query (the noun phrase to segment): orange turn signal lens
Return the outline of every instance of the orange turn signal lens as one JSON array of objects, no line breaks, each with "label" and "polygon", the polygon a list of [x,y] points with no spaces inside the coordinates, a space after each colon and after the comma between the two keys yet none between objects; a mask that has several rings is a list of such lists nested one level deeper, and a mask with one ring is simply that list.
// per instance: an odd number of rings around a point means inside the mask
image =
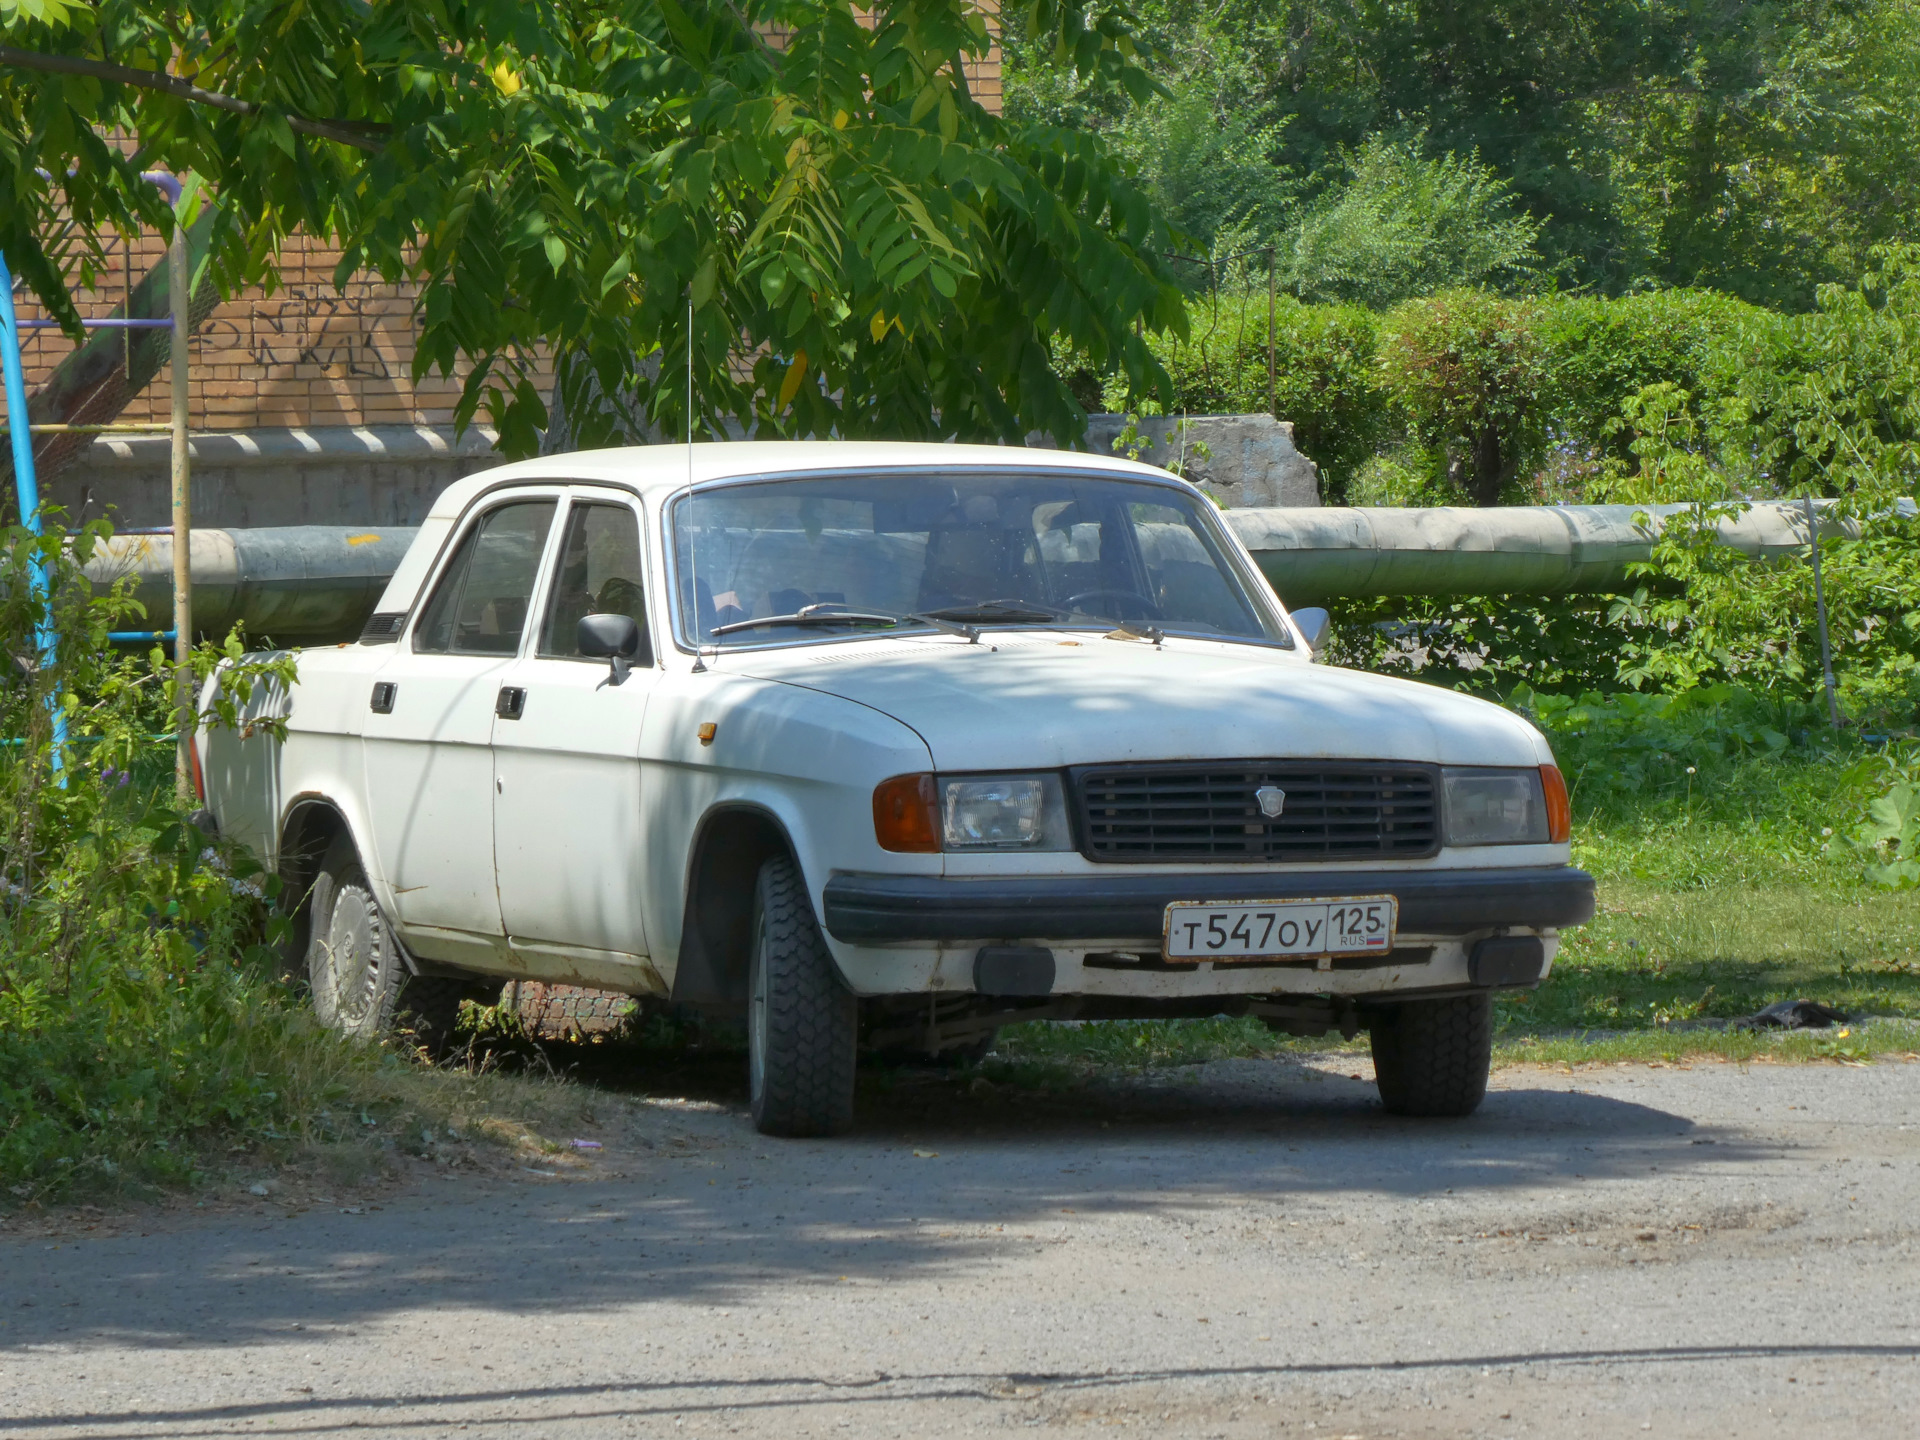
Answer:
[{"label": "orange turn signal lens", "polygon": [[893,852],[916,853],[936,853],[941,849],[935,781],[931,773],[898,775],[880,783],[873,793],[873,810],[876,838],[881,848]]},{"label": "orange turn signal lens", "polygon": [[1548,838],[1551,843],[1563,843],[1569,840],[1571,829],[1570,803],[1568,791],[1562,774],[1555,765],[1539,766],[1544,795],[1549,834]]}]

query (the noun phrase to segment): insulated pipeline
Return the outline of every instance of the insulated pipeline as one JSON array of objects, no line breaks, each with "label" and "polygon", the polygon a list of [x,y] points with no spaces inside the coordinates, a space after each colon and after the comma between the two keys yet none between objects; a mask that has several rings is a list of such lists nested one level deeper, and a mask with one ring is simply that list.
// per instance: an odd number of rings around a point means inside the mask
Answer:
[{"label": "insulated pipeline", "polygon": [[[1651,507],[1652,530],[1635,523],[1648,507],[1593,507],[1233,509],[1222,513],[1285,602],[1297,606],[1345,596],[1609,593],[1630,585],[1628,565],[1648,558],[1658,524],[1679,506]],[[418,531],[412,527],[302,527],[194,530],[191,553],[195,623],[202,634],[223,634],[237,621],[252,635],[294,645],[354,639]],[[172,543],[166,535],[120,535],[86,568],[97,585],[132,574],[151,621],[171,614]],[[1760,559],[1799,560],[1805,553],[1809,529],[1801,502],[1761,502],[1720,526],[1720,541]],[[1822,518],[1822,537],[1856,536],[1857,521]]]}]

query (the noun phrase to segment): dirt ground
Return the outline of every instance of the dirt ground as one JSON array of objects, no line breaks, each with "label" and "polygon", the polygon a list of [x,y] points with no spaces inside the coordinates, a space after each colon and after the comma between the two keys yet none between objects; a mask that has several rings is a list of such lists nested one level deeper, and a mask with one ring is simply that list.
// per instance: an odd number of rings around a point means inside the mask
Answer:
[{"label": "dirt ground", "polygon": [[0,1437],[371,1436],[882,1435],[1147,1433],[1203,1437],[1910,1435],[1920,1400],[1920,1064],[1503,1070],[1481,1113],[1460,1123],[1390,1120],[1351,1059],[1222,1062],[1051,1097],[1012,1096],[940,1077],[904,1078],[867,1103],[859,1134],[831,1142],[769,1142],[727,1098],[610,1097],[586,1148],[558,1163],[464,1164],[459,1143],[386,1188],[326,1195],[318,1182],[228,1191],[166,1211],[69,1213],[53,1228],[16,1218],[0,1231]]}]

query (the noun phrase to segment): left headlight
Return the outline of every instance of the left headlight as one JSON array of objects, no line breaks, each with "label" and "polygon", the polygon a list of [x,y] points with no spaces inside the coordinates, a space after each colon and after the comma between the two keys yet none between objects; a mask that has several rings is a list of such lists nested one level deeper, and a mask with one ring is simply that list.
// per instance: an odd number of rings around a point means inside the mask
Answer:
[{"label": "left headlight", "polygon": [[1570,827],[1566,789],[1560,773],[1553,765],[1527,768],[1450,767],[1443,770],[1446,843],[1451,846],[1558,843],[1567,840]]}]

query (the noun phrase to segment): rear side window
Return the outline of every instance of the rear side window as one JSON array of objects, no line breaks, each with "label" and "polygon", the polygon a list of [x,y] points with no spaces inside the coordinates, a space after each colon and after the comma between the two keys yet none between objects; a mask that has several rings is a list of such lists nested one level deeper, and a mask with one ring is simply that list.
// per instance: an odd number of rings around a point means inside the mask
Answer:
[{"label": "rear side window", "polygon": [[554,500],[514,502],[490,511],[468,530],[426,607],[414,632],[413,649],[418,653],[509,655],[517,653],[525,627],[538,564],[557,508]]},{"label": "rear side window", "polygon": [[578,658],[578,622],[588,614],[624,614],[639,624],[643,644],[633,663],[644,667],[652,665],[638,527],[634,512],[624,504],[576,503],[570,510],[538,654],[548,658]]}]

